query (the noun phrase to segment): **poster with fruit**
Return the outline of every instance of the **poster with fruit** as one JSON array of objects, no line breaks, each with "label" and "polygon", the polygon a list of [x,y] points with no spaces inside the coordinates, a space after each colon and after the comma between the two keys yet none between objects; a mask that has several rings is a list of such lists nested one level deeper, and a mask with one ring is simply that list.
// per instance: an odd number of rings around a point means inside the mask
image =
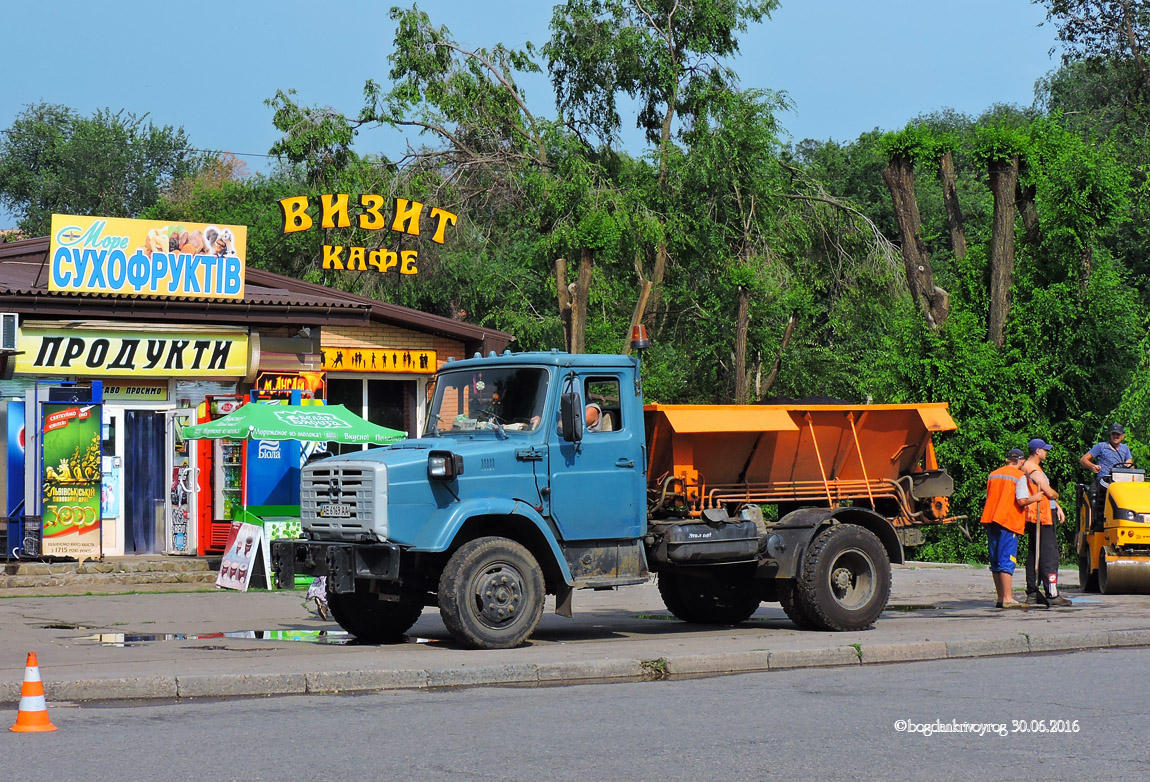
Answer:
[{"label": "poster with fruit", "polygon": [[73,557],[81,561],[101,556],[101,406],[73,404],[43,404],[43,493],[42,514],[43,536],[42,552],[44,556]]}]

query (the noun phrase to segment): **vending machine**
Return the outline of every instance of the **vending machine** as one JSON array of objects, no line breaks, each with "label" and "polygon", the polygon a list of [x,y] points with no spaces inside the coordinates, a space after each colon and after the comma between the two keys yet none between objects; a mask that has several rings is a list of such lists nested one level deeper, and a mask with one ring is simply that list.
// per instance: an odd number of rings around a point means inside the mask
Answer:
[{"label": "vending machine", "polygon": [[[225,550],[233,521],[243,507],[245,449],[243,440],[199,440],[196,445],[198,473],[197,492],[199,554],[221,554]],[[244,395],[216,395],[207,397],[201,411],[199,423],[215,420],[236,410],[246,402]]]}]

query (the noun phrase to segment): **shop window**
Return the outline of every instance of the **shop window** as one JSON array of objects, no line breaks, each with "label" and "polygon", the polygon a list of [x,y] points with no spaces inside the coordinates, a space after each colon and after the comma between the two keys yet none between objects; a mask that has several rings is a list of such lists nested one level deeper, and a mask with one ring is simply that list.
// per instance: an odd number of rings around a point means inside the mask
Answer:
[{"label": "shop window", "polygon": [[[367,379],[329,379],[327,390],[327,400],[329,404],[341,404],[354,413],[375,424],[406,432],[410,429],[408,422],[412,417],[413,405],[410,398],[414,392],[415,385],[414,381]],[[335,443],[328,443],[329,451],[338,454],[364,450],[367,446]]]}]

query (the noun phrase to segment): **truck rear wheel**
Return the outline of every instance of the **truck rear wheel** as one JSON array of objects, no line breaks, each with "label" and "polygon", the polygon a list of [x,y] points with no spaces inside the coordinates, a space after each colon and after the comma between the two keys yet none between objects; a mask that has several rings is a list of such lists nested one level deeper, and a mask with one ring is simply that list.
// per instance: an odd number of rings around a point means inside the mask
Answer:
[{"label": "truck rear wheel", "polygon": [[818,534],[803,556],[802,573],[798,581],[798,595],[802,606],[816,628],[836,631],[859,630],[870,627],[886,607],[891,590],[891,571],[886,551],[879,539],[869,530],[854,524],[836,524]]},{"label": "truck rear wheel", "polygon": [[777,589],[780,604],[786,616],[800,629],[804,630],[815,629],[815,624],[804,608],[798,592],[798,586],[795,579],[779,579]]},{"label": "truck rear wheel", "polygon": [[660,572],[658,580],[659,591],[668,610],[682,621],[697,624],[730,625],[745,621],[756,611],[761,602],[756,582],[753,578],[740,577],[722,578],[716,577],[698,578]]},{"label": "truck rear wheel", "polygon": [[408,596],[398,601],[382,601],[378,595],[367,591],[363,582],[358,582],[354,593],[339,594],[329,591],[327,597],[332,616],[343,629],[365,643],[379,643],[399,641],[403,635],[420,617],[423,607],[422,600],[415,600]]},{"label": "truck rear wheel", "polygon": [[439,607],[445,625],[454,638],[465,646],[481,649],[500,649],[518,646],[530,636],[541,618],[545,595],[545,585],[540,567],[529,551],[514,541],[497,537],[483,537],[465,544],[450,558],[441,576],[439,586]]}]

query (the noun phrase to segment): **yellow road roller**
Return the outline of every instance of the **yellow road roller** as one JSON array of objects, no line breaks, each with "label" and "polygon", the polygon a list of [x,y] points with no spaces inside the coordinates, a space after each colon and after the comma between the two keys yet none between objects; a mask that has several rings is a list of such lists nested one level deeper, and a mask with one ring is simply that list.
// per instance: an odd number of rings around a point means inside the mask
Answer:
[{"label": "yellow road roller", "polygon": [[1079,563],[1080,583],[1084,591],[1101,592],[1105,594],[1150,594],[1150,484],[1144,481],[1144,470],[1114,467],[1108,480],[1101,481],[1097,489],[1099,496],[1092,496],[1092,485],[1078,483],[1076,496],[1078,524],[1075,540]]}]

